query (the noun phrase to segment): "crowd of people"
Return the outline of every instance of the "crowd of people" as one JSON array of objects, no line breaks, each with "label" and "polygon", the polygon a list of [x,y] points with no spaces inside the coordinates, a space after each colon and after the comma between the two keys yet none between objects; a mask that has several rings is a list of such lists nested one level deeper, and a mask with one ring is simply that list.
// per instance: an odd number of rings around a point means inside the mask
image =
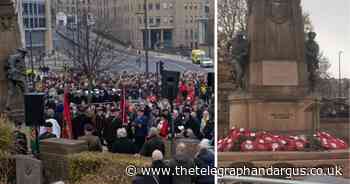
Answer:
[{"label": "crowd of people", "polygon": [[[195,72],[184,72],[180,78],[177,98],[173,100],[160,95],[161,87],[161,76],[154,74],[129,73],[125,72],[118,75],[108,73],[102,74],[93,81],[87,79],[76,73],[69,74],[48,72],[37,78],[36,85],[37,91],[45,93],[46,102],[45,107],[46,121],[45,126],[40,128],[39,139],[67,137],[67,129],[69,138],[75,139],[86,140],[90,151],[108,151],[114,153],[121,153],[146,156],[147,157],[156,157],[155,161],[163,158],[166,153],[167,142],[172,138],[193,139],[203,142],[197,156],[205,150],[214,145],[214,124],[213,120],[214,114],[214,98],[213,89],[208,85],[206,74]],[[180,152],[186,145],[181,145],[176,151],[181,158],[173,158],[173,163],[187,157]],[[213,166],[214,155],[212,154],[210,159],[205,158],[205,162]],[[72,120],[69,127],[68,119]],[[70,118],[66,119],[68,111]],[[205,152],[207,158],[209,152]],[[36,150],[33,145],[32,150]]]}]

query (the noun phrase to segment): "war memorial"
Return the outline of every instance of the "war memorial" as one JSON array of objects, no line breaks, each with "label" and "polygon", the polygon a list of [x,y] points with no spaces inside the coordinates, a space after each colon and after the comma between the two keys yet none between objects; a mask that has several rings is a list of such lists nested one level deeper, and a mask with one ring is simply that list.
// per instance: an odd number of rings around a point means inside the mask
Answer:
[{"label": "war memorial", "polygon": [[[333,167],[337,165],[342,167],[344,176],[349,176],[349,149],[347,143],[320,130],[320,98],[315,91],[315,74],[318,64],[317,56],[319,52],[319,45],[315,42],[316,32],[304,33],[304,28],[301,0],[249,0],[248,5],[248,33],[238,33],[232,42],[232,59],[223,54],[221,62],[219,58],[219,117],[218,166],[223,167],[296,167]],[[229,67],[234,67],[233,73],[236,86],[235,88],[229,75]],[[220,76],[220,68],[228,73]],[[220,116],[221,112],[224,117]]]}]

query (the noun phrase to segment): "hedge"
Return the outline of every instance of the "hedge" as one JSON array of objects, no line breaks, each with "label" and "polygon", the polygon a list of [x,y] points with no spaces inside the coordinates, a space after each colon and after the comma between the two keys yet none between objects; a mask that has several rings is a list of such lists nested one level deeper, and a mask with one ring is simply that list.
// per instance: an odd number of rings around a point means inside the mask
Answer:
[{"label": "hedge", "polygon": [[123,183],[127,184],[132,182],[132,177],[126,175],[125,170],[127,166],[132,165],[138,167],[149,167],[151,164],[151,160],[146,158],[140,157],[136,157],[132,155],[120,154],[105,153],[87,152],[82,153],[70,155],[68,158],[69,172],[69,184],[110,184]]}]

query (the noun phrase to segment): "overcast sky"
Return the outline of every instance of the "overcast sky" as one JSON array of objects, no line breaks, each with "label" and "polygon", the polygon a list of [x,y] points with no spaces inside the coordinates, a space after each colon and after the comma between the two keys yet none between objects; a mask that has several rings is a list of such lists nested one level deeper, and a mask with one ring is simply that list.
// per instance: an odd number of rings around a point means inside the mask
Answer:
[{"label": "overcast sky", "polygon": [[303,10],[310,13],[313,25],[314,25],[315,31],[318,35],[317,40],[320,46],[320,48],[330,60],[331,64],[330,72],[332,76],[338,78],[338,54],[341,49],[344,53],[341,58],[341,69],[342,77],[350,78],[350,10],[350,0],[302,0]]}]

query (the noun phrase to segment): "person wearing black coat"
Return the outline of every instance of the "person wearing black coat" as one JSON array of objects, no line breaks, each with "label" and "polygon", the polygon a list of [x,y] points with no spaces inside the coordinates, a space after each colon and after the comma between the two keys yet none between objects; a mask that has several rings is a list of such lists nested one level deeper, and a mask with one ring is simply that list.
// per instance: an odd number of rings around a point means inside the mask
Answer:
[{"label": "person wearing black coat", "polygon": [[[199,168],[206,168],[204,169],[210,168],[210,169],[215,167],[215,160],[214,153],[209,150],[208,151],[209,144],[209,140],[205,139],[204,139],[200,142],[199,146],[199,150],[194,160],[195,165]],[[197,184],[214,184],[215,182],[214,183],[215,178],[214,175],[200,175],[196,177],[195,182]]]},{"label": "person wearing black coat", "polygon": [[[176,148],[176,153],[170,161],[169,164],[170,169],[171,167],[172,173],[173,175],[177,174],[175,171],[176,168],[182,167],[188,169],[193,168],[195,167],[193,159],[186,153],[186,145],[183,143],[179,143]],[[188,175],[182,175],[178,176],[172,177],[172,184],[192,184],[194,181],[194,176]]]},{"label": "person wearing black coat", "polygon": [[113,143],[111,152],[113,153],[117,153],[132,154],[136,153],[136,149],[132,140],[128,139],[127,136],[127,132],[125,128],[121,128],[117,130],[117,137]]},{"label": "person wearing black coat", "polygon": [[[168,165],[164,162],[163,158],[163,154],[159,150],[155,150],[152,154],[152,168],[155,168],[159,170],[159,171],[163,169],[170,169]],[[158,175],[157,175],[155,179],[158,180],[159,184],[171,184],[172,177],[170,175],[166,175],[161,173]]]},{"label": "person wearing black coat", "polygon": [[78,112],[78,115],[72,120],[73,138],[76,139],[79,137],[84,136],[84,128],[86,124],[92,124],[91,118],[90,118],[83,112],[84,110],[81,106]]},{"label": "person wearing black coat", "polygon": [[158,131],[157,128],[153,127],[150,130],[148,139],[144,144],[140,152],[140,155],[148,157],[151,157],[154,150],[160,150],[164,156],[165,152],[165,145],[162,138],[158,135]]},{"label": "person wearing black coat", "polygon": [[107,143],[107,147],[110,152],[112,149],[112,145],[116,137],[117,131],[117,129],[122,127],[122,122],[119,117],[119,112],[117,111],[115,112],[114,112],[113,116],[108,117],[105,122],[103,128],[103,137],[104,139]]}]

